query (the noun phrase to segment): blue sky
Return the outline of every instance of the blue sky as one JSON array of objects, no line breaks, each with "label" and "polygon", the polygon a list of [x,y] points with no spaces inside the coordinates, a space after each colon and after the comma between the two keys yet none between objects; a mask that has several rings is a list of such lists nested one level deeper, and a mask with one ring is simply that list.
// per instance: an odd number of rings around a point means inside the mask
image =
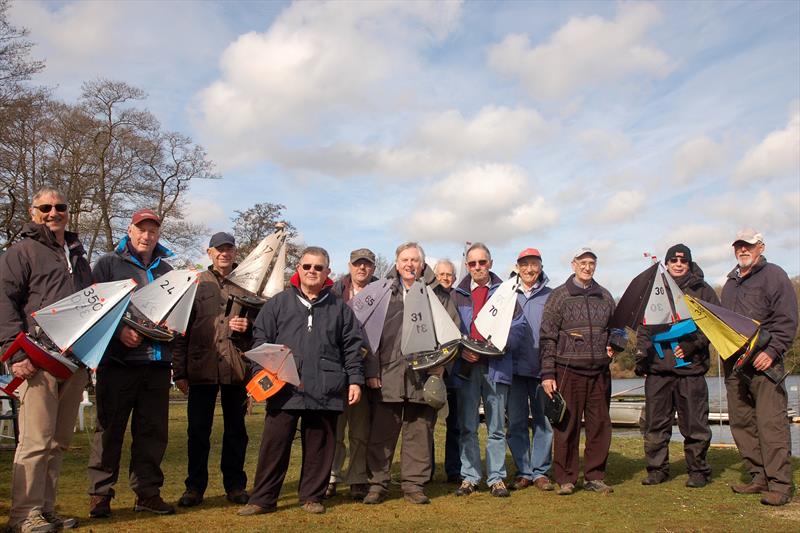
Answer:
[{"label": "blue sky", "polygon": [[464,240],[484,240],[492,250],[497,272],[505,271],[523,247],[539,247],[553,285],[566,279],[572,250],[588,244],[600,255],[596,278],[618,295],[635,274],[647,267],[642,252],[662,254],[671,243],[686,242],[712,284],[721,281],[734,264],[730,244],[738,228],[751,225],[766,234],[767,257],[794,275],[800,274],[800,2],[382,2],[286,3],[226,2],[16,2],[11,9],[12,23],[28,27],[47,68],[37,81],[55,86],[58,97],[75,100],[82,82],[99,76],[123,80],[148,91],[147,104],[166,128],[182,131],[207,148],[224,179],[192,186],[190,215],[214,231],[229,229],[232,213],[264,201],[283,203],[306,243],[328,247],[337,273],[345,270],[349,249],[366,246],[390,258],[399,242],[418,239],[431,257],[459,258]]}]

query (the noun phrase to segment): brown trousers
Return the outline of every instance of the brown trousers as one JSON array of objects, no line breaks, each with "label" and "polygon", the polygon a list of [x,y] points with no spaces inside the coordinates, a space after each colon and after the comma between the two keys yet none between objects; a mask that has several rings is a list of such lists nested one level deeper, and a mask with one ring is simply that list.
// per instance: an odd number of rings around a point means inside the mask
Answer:
[{"label": "brown trousers", "polygon": [[[357,404],[345,407],[345,411],[338,417],[336,428],[336,443],[330,479],[331,483],[366,484],[368,480],[366,457],[370,426],[370,403],[363,397]],[[348,470],[344,470],[345,459],[349,454]],[[347,447],[345,443],[346,436],[349,441]]]},{"label": "brown trousers", "polygon": [[370,491],[387,492],[390,480],[390,470],[401,429],[403,437],[401,452],[401,489],[406,493],[421,491],[425,483],[430,480],[432,469],[433,429],[437,411],[426,404],[406,402],[376,402],[372,404],[372,421],[369,442],[367,449],[367,464],[370,474],[369,480]]},{"label": "brown trousers", "polygon": [[561,423],[553,426],[554,434],[554,450],[553,457],[555,481],[559,484],[570,483],[577,483],[579,471],[579,447],[581,431],[581,420],[585,417],[585,426],[586,440],[584,456],[584,477],[586,481],[604,479],[612,432],[609,410],[611,383],[610,374],[608,370],[592,376],[579,375],[567,369],[557,385],[566,402],[567,412]]},{"label": "brown trousers", "polygon": [[9,525],[14,526],[32,514],[54,511],[58,479],[64,452],[69,448],[74,432],[76,416],[88,375],[84,369],[80,369],[63,382],[47,372],[41,370],[21,385],[19,389],[21,404],[19,412],[19,443],[15,453],[11,478],[11,503]]}]

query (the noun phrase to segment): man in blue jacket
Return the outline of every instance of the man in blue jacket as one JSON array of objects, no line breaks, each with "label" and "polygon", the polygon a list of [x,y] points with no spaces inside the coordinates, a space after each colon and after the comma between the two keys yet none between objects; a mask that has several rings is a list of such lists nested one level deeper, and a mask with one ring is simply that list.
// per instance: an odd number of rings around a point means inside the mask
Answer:
[{"label": "man in blue jacket", "polygon": [[[544,413],[540,371],[539,335],[544,306],[552,290],[547,285],[549,279],[543,271],[541,254],[537,248],[528,248],[519,253],[517,267],[521,282],[517,298],[530,328],[531,342],[522,344],[519,350],[512,352],[513,366],[513,378],[508,399],[508,442],[517,470],[516,480],[509,486],[513,490],[523,489],[533,485],[542,491],[550,491],[554,488],[548,476],[552,458],[553,429]],[[533,438],[531,439],[528,422],[529,414],[533,416]]]}]

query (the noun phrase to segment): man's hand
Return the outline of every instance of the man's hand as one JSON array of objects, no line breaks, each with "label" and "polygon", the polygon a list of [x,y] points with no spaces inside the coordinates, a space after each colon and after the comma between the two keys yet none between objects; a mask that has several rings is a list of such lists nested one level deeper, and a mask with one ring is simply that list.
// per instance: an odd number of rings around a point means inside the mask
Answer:
[{"label": "man's hand", "polygon": [[673,352],[676,358],[681,359],[683,359],[685,356],[684,352],[680,346],[679,344],[676,349]]},{"label": "man's hand", "polygon": [[248,326],[248,321],[247,317],[235,317],[230,319],[229,324],[229,328],[233,331],[241,333],[246,333]]},{"label": "man's hand", "polygon": [[552,394],[557,390],[556,379],[546,379],[542,381],[542,386],[544,391],[548,396],[548,397],[552,399]]},{"label": "man's hand", "polygon": [[126,325],[123,325],[120,334],[120,340],[126,347],[131,348],[135,348],[139,346],[144,338],[137,331]]},{"label": "man's hand", "polygon": [[378,389],[382,387],[382,383],[380,378],[367,378],[367,387],[373,389]]},{"label": "man's hand", "polygon": [[470,363],[475,363],[479,361],[479,356],[470,350],[462,347],[461,357],[465,360]]},{"label": "man's hand", "polygon": [[606,348],[607,352],[607,356],[610,358],[613,358],[615,354],[615,352],[611,346],[607,346]]},{"label": "man's hand", "polygon": [[189,384],[187,379],[180,379],[175,381],[175,384],[178,389],[186,396],[188,395],[189,389]]},{"label": "man's hand", "polygon": [[32,363],[28,358],[11,365],[11,372],[15,377],[23,379],[28,379],[32,377],[37,373],[38,369]]},{"label": "man's hand", "polygon": [[350,384],[348,394],[348,405],[351,406],[356,404],[360,401],[361,397],[361,389],[360,385],[356,384]]},{"label": "man's hand", "polygon": [[762,351],[757,355],[753,361],[753,366],[756,370],[761,371],[765,371],[769,369],[772,365],[773,361],[770,355]]}]

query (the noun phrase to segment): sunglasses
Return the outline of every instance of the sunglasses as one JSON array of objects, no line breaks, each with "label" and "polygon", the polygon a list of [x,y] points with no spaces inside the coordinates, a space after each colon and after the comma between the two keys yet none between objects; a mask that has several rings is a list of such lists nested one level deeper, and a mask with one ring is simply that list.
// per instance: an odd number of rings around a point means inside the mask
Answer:
[{"label": "sunglasses", "polygon": [[485,266],[487,265],[489,261],[484,259],[476,261],[468,261],[467,264],[469,268],[474,268],[476,265]]},{"label": "sunglasses", "polygon": [[315,265],[309,264],[302,264],[302,266],[303,270],[308,271],[312,269],[312,268],[317,272],[322,272],[326,267],[323,265],[313,264]]},{"label": "sunglasses", "polygon": [[61,203],[55,205],[49,204],[43,204],[32,206],[37,209],[43,213],[49,213],[54,207],[57,212],[63,213],[67,211],[68,207],[67,204]]},{"label": "sunglasses", "polygon": [[674,257],[669,259],[669,263],[674,264],[680,263],[683,264],[688,264],[689,262],[687,259],[678,257]]}]

